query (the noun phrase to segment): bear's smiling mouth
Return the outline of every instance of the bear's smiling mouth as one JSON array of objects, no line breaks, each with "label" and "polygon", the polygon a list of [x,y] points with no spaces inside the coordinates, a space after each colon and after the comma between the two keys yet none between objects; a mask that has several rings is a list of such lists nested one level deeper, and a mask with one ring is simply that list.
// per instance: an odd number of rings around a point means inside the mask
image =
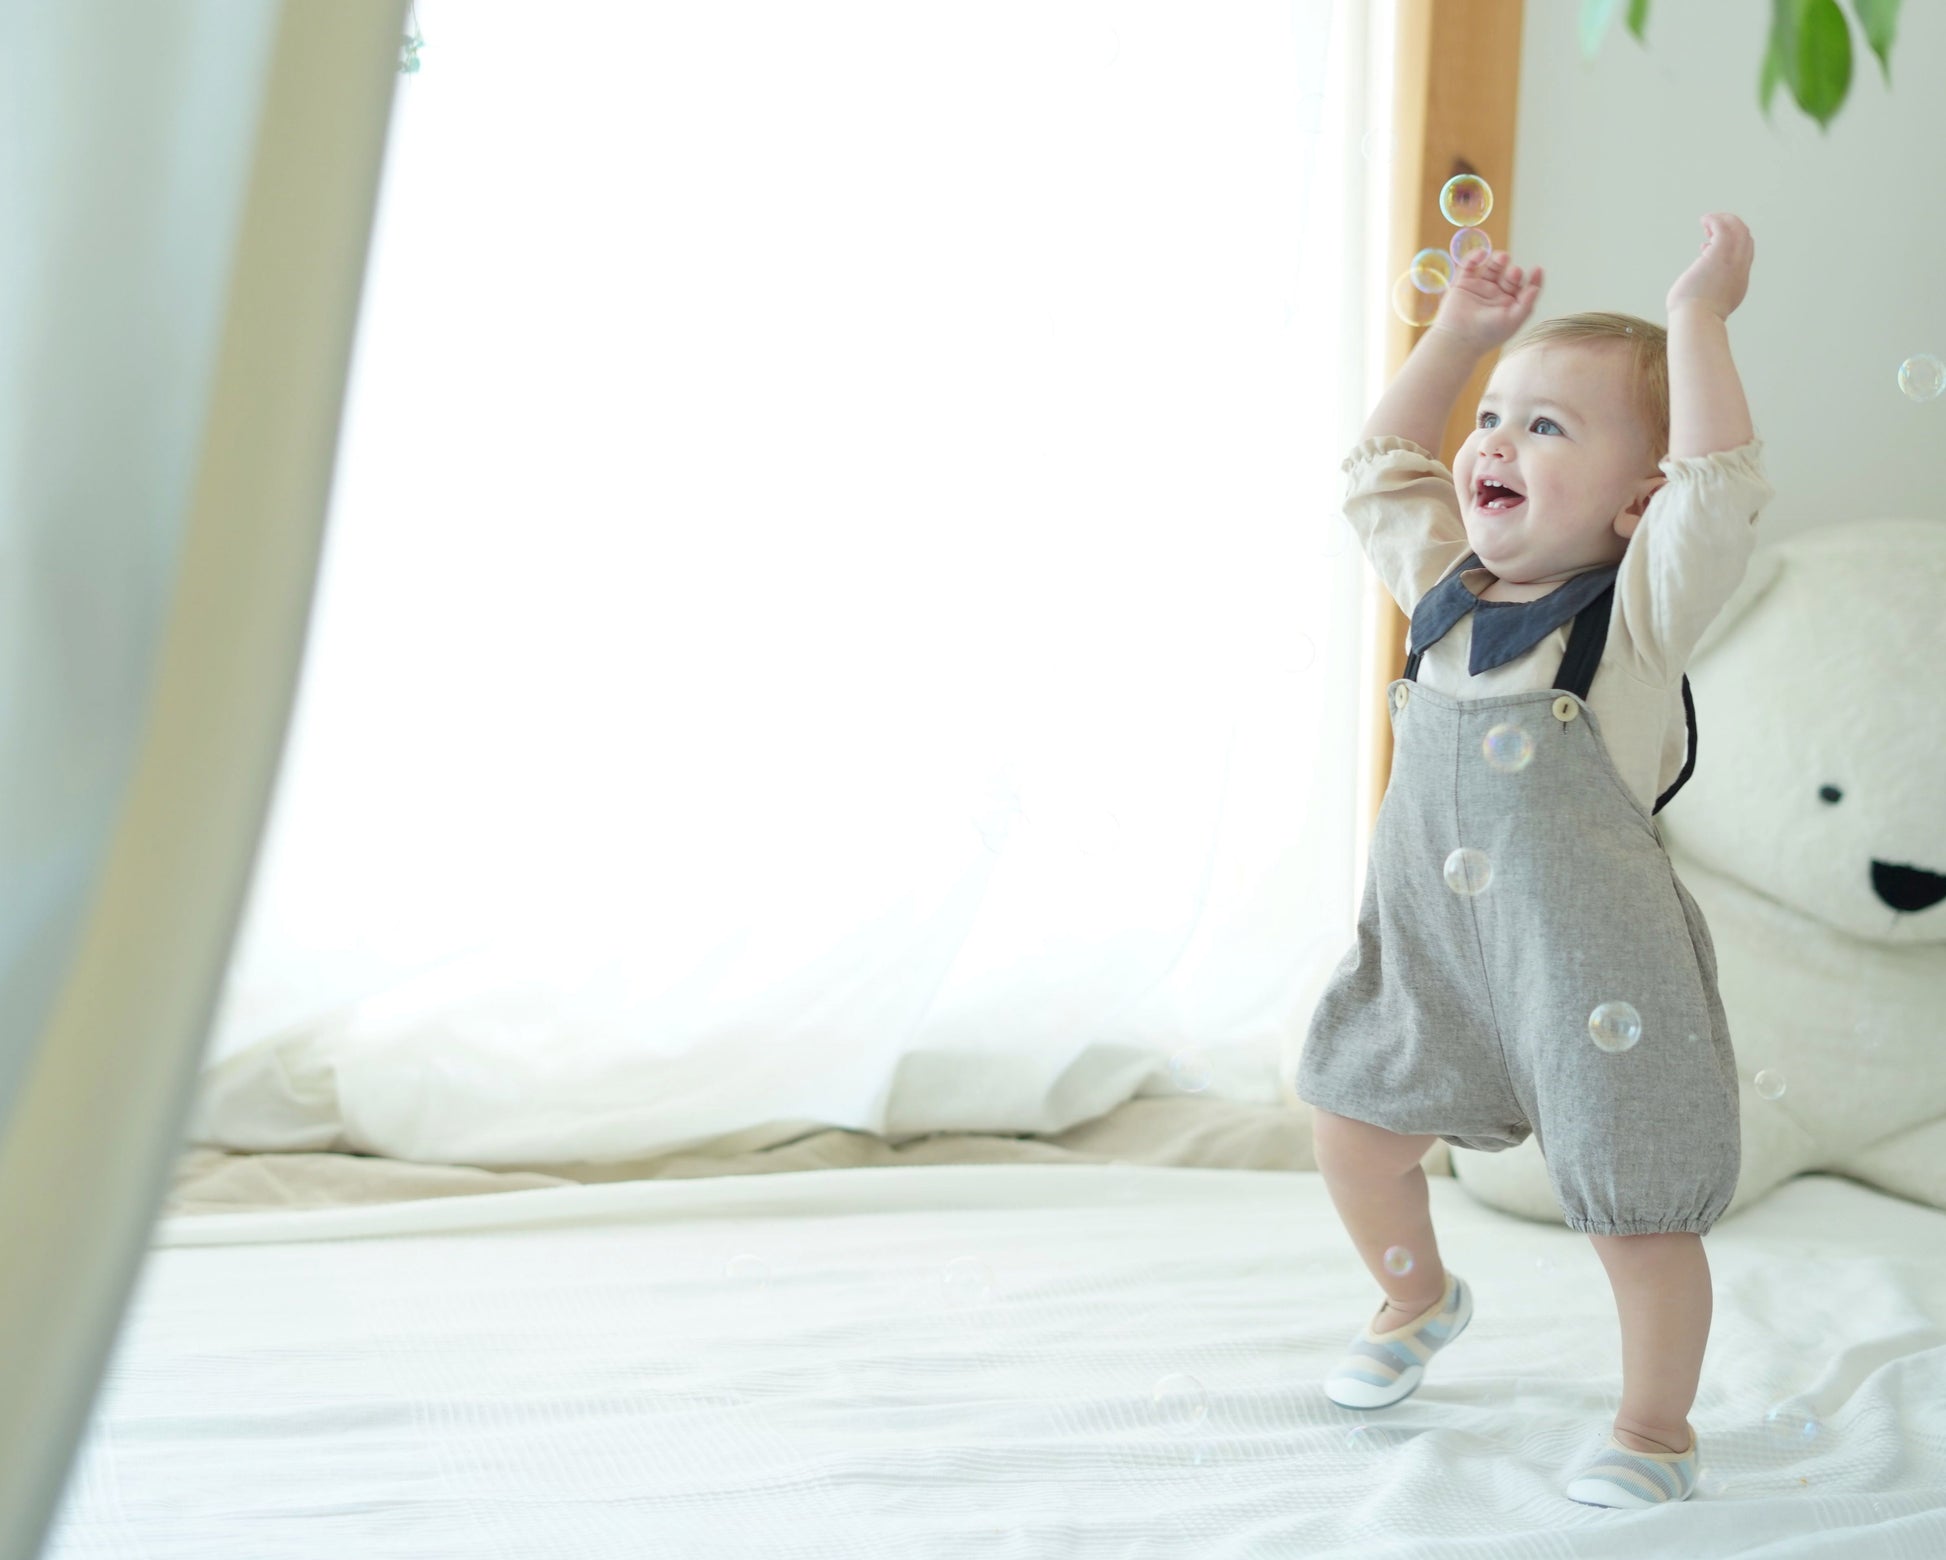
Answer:
[{"label": "bear's smiling mouth", "polygon": [[1924,911],[1946,898],[1946,875],[1906,865],[1897,865],[1874,859],[1871,864],[1872,885],[1878,897],[1895,911],[1908,912]]}]

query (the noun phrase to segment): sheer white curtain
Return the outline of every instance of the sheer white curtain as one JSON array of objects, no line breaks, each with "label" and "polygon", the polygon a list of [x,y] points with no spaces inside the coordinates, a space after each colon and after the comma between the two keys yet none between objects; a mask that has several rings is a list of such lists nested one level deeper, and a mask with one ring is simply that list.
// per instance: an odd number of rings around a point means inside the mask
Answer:
[{"label": "sheer white curtain", "polygon": [[1234,7],[1071,0],[918,8],[888,0],[724,8],[582,3],[540,25],[514,0],[419,0],[423,69],[404,83],[393,128],[313,634],[284,772],[210,1058],[196,1137],[239,1148],[333,1147],[481,1164],[616,1159],[799,1122],[886,1132],[1059,1130],[1141,1092],[1194,1091],[1273,1101],[1316,989],[1351,933],[1363,565],[1336,512],[1341,458],[1368,402],[1373,313],[1366,252],[1372,3],[1293,0]]},{"label": "sheer white curtain", "polygon": [[82,1434],[178,1153],[293,704],[396,72],[403,2],[324,6],[308,0],[63,0],[60,5],[0,3],[0,529],[0,1268],[0,1560],[38,1554]]}]

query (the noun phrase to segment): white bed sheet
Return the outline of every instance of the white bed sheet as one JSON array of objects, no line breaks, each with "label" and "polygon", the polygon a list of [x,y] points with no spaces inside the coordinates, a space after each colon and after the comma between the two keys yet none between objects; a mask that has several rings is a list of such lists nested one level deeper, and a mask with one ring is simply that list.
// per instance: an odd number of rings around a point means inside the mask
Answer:
[{"label": "white bed sheet", "polygon": [[[1484,1209],[1443,1176],[1429,1182],[1444,1257],[1477,1288],[1476,1320],[1406,1403],[1365,1416],[1328,1403],[1318,1381],[1377,1301],[1315,1174],[1119,1166],[966,1165],[602,1184],[364,1207],[164,1220],[47,1549],[50,1560],[317,1557],[953,1557],[1152,1556],[1833,1557],[1932,1560],[1946,1551],[1946,1214],[1831,1176],[1802,1177],[1708,1236],[1718,1307],[1694,1421],[1707,1464],[1703,1491],[1682,1506],[1625,1513],[1570,1503],[1559,1486],[1608,1425],[1619,1393],[1619,1341],[1608,1284],[1585,1237]],[[1170,1375],[1196,1377],[1208,1404],[1200,1424],[1173,1399],[1151,1394]],[[1816,1415],[1816,1435],[1765,1416],[1780,1401]]]}]

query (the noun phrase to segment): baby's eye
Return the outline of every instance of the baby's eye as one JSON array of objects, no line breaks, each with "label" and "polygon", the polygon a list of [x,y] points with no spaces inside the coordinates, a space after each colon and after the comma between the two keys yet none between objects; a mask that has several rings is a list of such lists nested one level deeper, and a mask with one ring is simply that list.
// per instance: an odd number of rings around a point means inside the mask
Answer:
[{"label": "baby's eye", "polygon": [[1540,425],[1545,425],[1553,429],[1558,433],[1562,432],[1558,424],[1552,420],[1543,417],[1536,419],[1535,427],[1535,431],[1539,431]]},{"label": "baby's eye", "polygon": [[1478,414],[1476,426],[1480,428],[1488,428],[1496,425],[1498,421],[1498,414],[1483,411]]}]

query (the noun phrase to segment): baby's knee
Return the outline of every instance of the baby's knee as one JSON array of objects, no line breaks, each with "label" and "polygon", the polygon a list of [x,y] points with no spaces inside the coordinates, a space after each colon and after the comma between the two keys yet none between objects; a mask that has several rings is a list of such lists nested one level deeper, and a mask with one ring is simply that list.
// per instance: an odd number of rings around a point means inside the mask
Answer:
[{"label": "baby's knee", "polygon": [[1408,1135],[1313,1107],[1313,1150],[1320,1170],[1351,1175],[1405,1175],[1421,1161],[1437,1139],[1433,1134]]}]

